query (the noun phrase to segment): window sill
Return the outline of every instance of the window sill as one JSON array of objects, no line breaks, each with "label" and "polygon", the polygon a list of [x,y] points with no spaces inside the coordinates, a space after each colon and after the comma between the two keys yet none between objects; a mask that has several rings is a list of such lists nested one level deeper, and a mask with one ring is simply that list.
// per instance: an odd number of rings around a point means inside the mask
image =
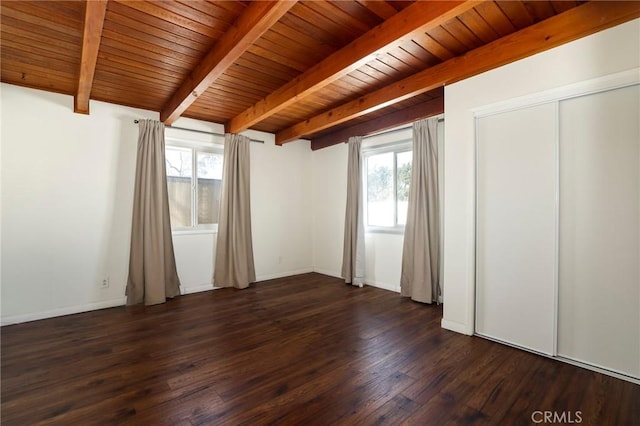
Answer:
[{"label": "window sill", "polygon": [[387,234],[404,235],[404,228],[394,228],[388,227],[390,228],[380,227],[366,227],[365,230],[366,233],[377,234]]},{"label": "window sill", "polygon": [[175,236],[187,235],[206,234],[217,234],[217,229],[179,229],[175,230],[172,230],[172,235]]}]

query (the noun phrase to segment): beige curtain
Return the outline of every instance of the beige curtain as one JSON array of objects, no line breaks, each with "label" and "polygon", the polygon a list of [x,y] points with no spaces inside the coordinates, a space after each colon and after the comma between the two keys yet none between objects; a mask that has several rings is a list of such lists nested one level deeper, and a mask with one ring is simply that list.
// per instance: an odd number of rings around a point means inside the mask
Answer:
[{"label": "beige curtain", "polygon": [[405,227],[402,262],[401,281],[401,294],[419,302],[428,303],[437,302],[440,293],[439,272],[439,215],[437,131],[437,118],[430,118],[413,123],[413,155],[411,184],[409,196],[407,221]]},{"label": "beige curtain", "polygon": [[256,281],[252,242],[250,195],[250,139],[245,136],[233,134],[225,134],[225,141],[222,186],[213,283],[219,287],[247,288],[251,282]]},{"label": "beige curtain", "polygon": [[172,240],[166,178],[164,124],[154,120],[140,120],[134,198],[128,282],[126,292],[128,305],[143,303],[149,305],[164,303],[166,299],[180,294],[180,283],[177,273]]},{"label": "beige curtain", "polygon": [[343,254],[342,275],[346,283],[362,286],[364,282],[365,268],[365,255],[363,213],[362,184],[361,155],[361,149],[362,137],[359,136],[355,137],[350,137],[348,141],[348,161],[347,194],[345,221]]}]

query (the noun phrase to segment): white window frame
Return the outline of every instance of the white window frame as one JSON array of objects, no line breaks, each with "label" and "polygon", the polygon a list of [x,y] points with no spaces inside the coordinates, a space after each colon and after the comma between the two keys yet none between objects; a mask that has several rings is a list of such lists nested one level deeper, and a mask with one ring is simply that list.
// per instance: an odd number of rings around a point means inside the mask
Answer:
[{"label": "white window frame", "polygon": [[165,136],[165,149],[173,147],[178,148],[186,148],[192,150],[192,173],[191,196],[191,223],[196,224],[188,227],[172,227],[172,234],[176,235],[197,234],[210,234],[217,233],[218,229],[218,224],[197,224],[198,183],[197,174],[197,156],[198,152],[202,152],[218,154],[224,156],[224,146],[220,144],[194,141]]},{"label": "white window frame", "polygon": [[[362,175],[363,189],[362,193],[364,210],[363,208],[365,232],[378,233],[404,234],[405,224],[398,224],[397,209],[397,155],[406,152],[411,152],[413,148],[411,138],[404,138],[389,143],[362,148]],[[367,179],[368,161],[369,157],[380,154],[388,153],[394,152],[393,177],[394,226],[390,226],[368,225],[368,184]]]}]

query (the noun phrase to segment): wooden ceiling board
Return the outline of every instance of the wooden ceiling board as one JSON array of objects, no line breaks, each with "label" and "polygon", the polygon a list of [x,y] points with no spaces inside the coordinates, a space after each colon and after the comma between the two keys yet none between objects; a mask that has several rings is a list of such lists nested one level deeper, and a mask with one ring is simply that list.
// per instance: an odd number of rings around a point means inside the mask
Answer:
[{"label": "wooden ceiling board", "polygon": [[68,41],[52,38],[46,35],[35,33],[31,33],[22,29],[15,30],[3,22],[2,30],[0,32],[2,35],[2,46],[12,46],[18,50],[24,51],[25,53],[50,55],[57,58],[74,62],[78,62],[77,50],[78,42],[73,43]]},{"label": "wooden ceiling board", "polygon": [[274,25],[272,29],[264,35],[265,38],[270,39],[276,44],[288,48],[289,44],[293,44],[304,50],[305,48],[305,55],[313,55],[317,57],[315,61],[316,62],[329,55],[335,51],[335,48],[316,39],[281,22],[279,22]]},{"label": "wooden ceiling board", "polygon": [[166,34],[162,37],[178,36],[185,40],[190,40],[193,42],[208,46],[212,45],[219,37],[204,35],[199,32],[165,20],[156,16],[148,14],[132,6],[143,2],[135,1],[124,2],[116,0],[110,0],[108,4],[107,13],[107,20],[113,19],[126,21],[125,23],[131,23],[133,28],[137,28],[143,31],[158,34]]},{"label": "wooden ceiling board", "polygon": [[524,4],[520,1],[503,0],[503,1],[491,2],[487,4],[482,4],[477,7],[478,11],[484,18],[487,22],[491,22],[494,29],[502,36],[513,33],[516,29],[524,28],[535,23]]},{"label": "wooden ceiling board", "polygon": [[256,68],[239,64],[236,64],[224,73],[232,80],[237,80],[248,79],[261,86],[265,94],[266,94],[288,81],[281,76],[270,73],[268,69],[258,67]]},{"label": "wooden ceiling board", "polygon": [[78,76],[79,58],[64,55],[60,55],[55,51],[48,49],[39,48],[31,44],[24,44],[20,42],[13,41],[8,39],[3,39],[2,50],[3,60],[14,60],[28,64],[51,68],[60,71],[64,71],[68,73],[69,77],[77,79]]},{"label": "wooden ceiling board", "polygon": [[399,48],[415,57],[421,62],[427,66],[432,66],[437,64],[441,62],[441,60],[418,44],[415,40],[412,39],[402,44]]},{"label": "wooden ceiling board", "polygon": [[75,89],[77,84],[77,78],[71,78],[63,74],[52,73],[49,68],[45,67],[33,66],[25,67],[23,63],[7,63],[7,61],[3,61],[3,68],[1,72],[2,81],[8,83],[20,86],[49,91],[69,95],[73,95]]},{"label": "wooden ceiling board", "polygon": [[[236,13],[229,12],[225,9],[216,8],[214,4],[195,1],[186,2],[174,1],[159,1],[155,0],[154,4],[170,12],[178,15],[216,32],[218,38],[230,29],[244,7]],[[192,7],[199,5],[208,5],[208,7]]]},{"label": "wooden ceiling board", "polygon": [[543,0],[538,0],[534,1],[524,1],[523,3],[529,11],[535,22],[539,22],[550,17],[555,15],[556,13],[553,7],[549,1]]},{"label": "wooden ceiling board", "polygon": [[427,34],[432,38],[455,56],[461,55],[469,50],[462,42],[447,30],[441,26],[427,32]]},{"label": "wooden ceiling board", "polygon": [[200,56],[197,51],[176,45],[167,44],[156,41],[150,42],[128,36],[128,35],[110,28],[104,28],[102,35],[103,41],[110,40],[118,43],[122,46],[127,46],[138,52],[147,52],[155,54],[161,64],[167,57],[171,58],[170,62],[175,63],[182,63],[185,69],[190,69],[198,63],[201,55]]},{"label": "wooden ceiling board", "polygon": [[103,38],[101,44],[99,55],[99,60],[112,61],[110,62],[128,64],[142,68],[150,72],[167,73],[175,76],[179,76],[189,70],[183,66],[175,65],[165,61],[164,63],[153,58],[149,58],[139,55],[134,55],[120,48],[117,43],[110,43]]},{"label": "wooden ceiling board", "polygon": [[225,72],[229,73],[235,69],[240,67],[246,70],[250,70],[253,72],[265,74],[272,78],[272,80],[279,80],[281,85],[296,77],[299,73],[293,69],[285,65],[278,62],[265,59],[258,56],[250,52],[246,52],[233,64],[235,65]]},{"label": "wooden ceiling board", "polygon": [[240,1],[236,0],[215,1],[213,0],[200,1],[196,2],[192,0],[181,0],[181,2],[185,2],[194,8],[193,4],[198,3],[208,7],[208,5],[214,5],[215,10],[208,8],[207,11],[211,11],[215,16],[224,16],[227,20],[231,20],[235,17],[239,16],[249,3],[251,0]]},{"label": "wooden ceiling board", "polygon": [[412,41],[430,54],[437,58],[440,61],[444,61],[452,58],[456,55],[452,51],[448,49],[428,34],[424,33],[425,34],[420,34],[414,35]]},{"label": "wooden ceiling board", "polygon": [[[500,37],[497,31],[491,26],[487,22],[478,12],[477,8],[474,8],[460,15],[458,19],[481,41],[481,44],[485,44],[493,41]],[[502,35],[509,34],[506,33]]]},{"label": "wooden ceiling board", "polygon": [[[3,82],[78,96],[88,84],[91,99],[158,111],[169,122],[181,115],[225,124],[273,132],[279,141],[303,128],[311,139],[359,124],[370,129],[376,119],[386,126],[392,120],[417,115],[432,100],[442,96],[442,86],[422,94],[426,86],[401,89],[402,82],[414,82],[441,69],[459,69],[452,64],[505,37],[517,36],[520,30],[555,17],[572,16],[573,8],[582,7],[584,1],[534,1],[430,2],[417,5],[412,1],[344,0],[339,1],[307,0],[284,3],[200,0],[108,0],[95,60],[80,68],[83,44],[95,48],[97,43],[88,44],[83,38],[86,1],[3,0],[0,4],[0,73]],[[624,21],[640,14],[640,2],[605,2],[588,10],[605,11],[616,9]],[[190,86],[192,81],[198,84],[195,97]],[[568,25],[584,25],[567,18]],[[243,47],[231,42],[237,36]],[[215,55],[224,55],[221,66]],[[388,90],[397,91],[399,95],[387,94]],[[603,27],[593,24],[593,32]],[[334,113],[347,115],[331,118]],[[426,22],[419,25],[418,16]]]},{"label": "wooden ceiling board", "polygon": [[465,48],[469,50],[478,47],[483,44],[482,40],[474,33],[463,23],[457,18],[455,18],[446,23],[441,27],[445,30],[454,36]]},{"label": "wooden ceiling board", "polygon": [[306,18],[311,20],[311,22],[306,21],[303,16],[309,14],[309,12],[301,13],[299,11],[303,2],[300,2],[291,9],[290,13],[284,16],[279,23],[288,27],[295,31],[305,34],[320,43],[334,50],[336,50],[344,45],[336,36],[336,35],[318,25],[313,21],[316,17]]},{"label": "wooden ceiling board", "polygon": [[341,9],[335,2],[321,1],[314,2],[307,2],[306,4],[319,15],[322,16],[331,22],[337,32],[344,35],[350,41],[360,36],[375,26],[377,24],[366,24],[356,17],[353,16]]},{"label": "wooden ceiling board", "polygon": [[366,8],[373,14],[384,20],[389,18],[398,12],[390,3],[386,1],[368,0],[358,0],[357,3]]},{"label": "wooden ceiling board", "polygon": [[[106,20],[102,32],[109,31],[131,39],[131,44],[146,43],[152,45],[156,45],[163,48],[170,49],[185,55],[196,58],[201,58],[208,51],[208,46],[188,40],[185,38],[154,29],[153,27],[144,26],[125,17],[121,17],[111,13]],[[144,29],[140,30],[141,25]]]},{"label": "wooden ceiling board", "polygon": [[[320,40],[339,49],[358,37],[361,33],[353,29],[334,21],[335,16],[327,16],[322,10],[318,10],[317,5],[324,2],[310,0],[299,2],[297,6],[293,8],[293,14],[303,21],[298,24],[298,28],[303,31],[309,31],[312,33],[320,33]],[[314,31],[314,28],[318,28],[322,31]]]},{"label": "wooden ceiling board", "polygon": [[566,11],[574,7],[579,3],[575,1],[565,0],[561,0],[559,1],[552,1],[550,2],[556,14],[558,14]]},{"label": "wooden ceiling board", "polygon": [[[389,56],[395,60],[400,61],[412,69],[418,71],[430,65],[431,61],[436,59],[433,56],[428,54],[424,49],[419,49],[417,45],[411,39],[409,41],[386,53],[386,55]],[[421,56],[416,56],[410,49],[416,47],[416,52]],[[404,47],[408,45],[408,49]]]},{"label": "wooden ceiling board", "polygon": [[1,4],[3,13],[13,11],[14,15],[18,14],[24,17],[32,17],[32,23],[37,23],[38,18],[42,20],[38,23],[45,24],[50,21],[59,31],[64,31],[64,27],[71,28],[74,33],[77,31],[82,32],[82,27],[84,8],[84,4],[80,2],[68,1],[41,1],[27,2],[19,0],[3,0]]},{"label": "wooden ceiling board", "polygon": [[218,28],[201,23],[197,21],[193,20],[179,12],[173,12],[171,2],[159,1],[133,0],[112,0],[113,2],[125,5],[129,8],[140,12],[143,16],[157,18],[149,21],[155,21],[157,26],[159,21],[163,21],[177,29],[181,28],[188,31],[202,35],[209,38],[215,39],[219,38],[226,32]]}]

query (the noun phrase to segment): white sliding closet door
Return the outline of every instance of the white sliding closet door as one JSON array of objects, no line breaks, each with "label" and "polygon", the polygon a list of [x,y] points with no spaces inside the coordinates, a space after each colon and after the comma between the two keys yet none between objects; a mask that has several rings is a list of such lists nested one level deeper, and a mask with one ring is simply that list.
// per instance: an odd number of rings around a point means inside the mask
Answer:
[{"label": "white sliding closet door", "polygon": [[557,155],[556,118],[557,111],[553,103],[477,118],[477,205],[476,278],[476,333],[547,354],[553,354],[555,335],[556,230],[556,159]]},{"label": "white sliding closet door", "polygon": [[636,85],[566,100],[560,102],[560,207],[558,355],[640,378],[640,104],[640,86]]}]

